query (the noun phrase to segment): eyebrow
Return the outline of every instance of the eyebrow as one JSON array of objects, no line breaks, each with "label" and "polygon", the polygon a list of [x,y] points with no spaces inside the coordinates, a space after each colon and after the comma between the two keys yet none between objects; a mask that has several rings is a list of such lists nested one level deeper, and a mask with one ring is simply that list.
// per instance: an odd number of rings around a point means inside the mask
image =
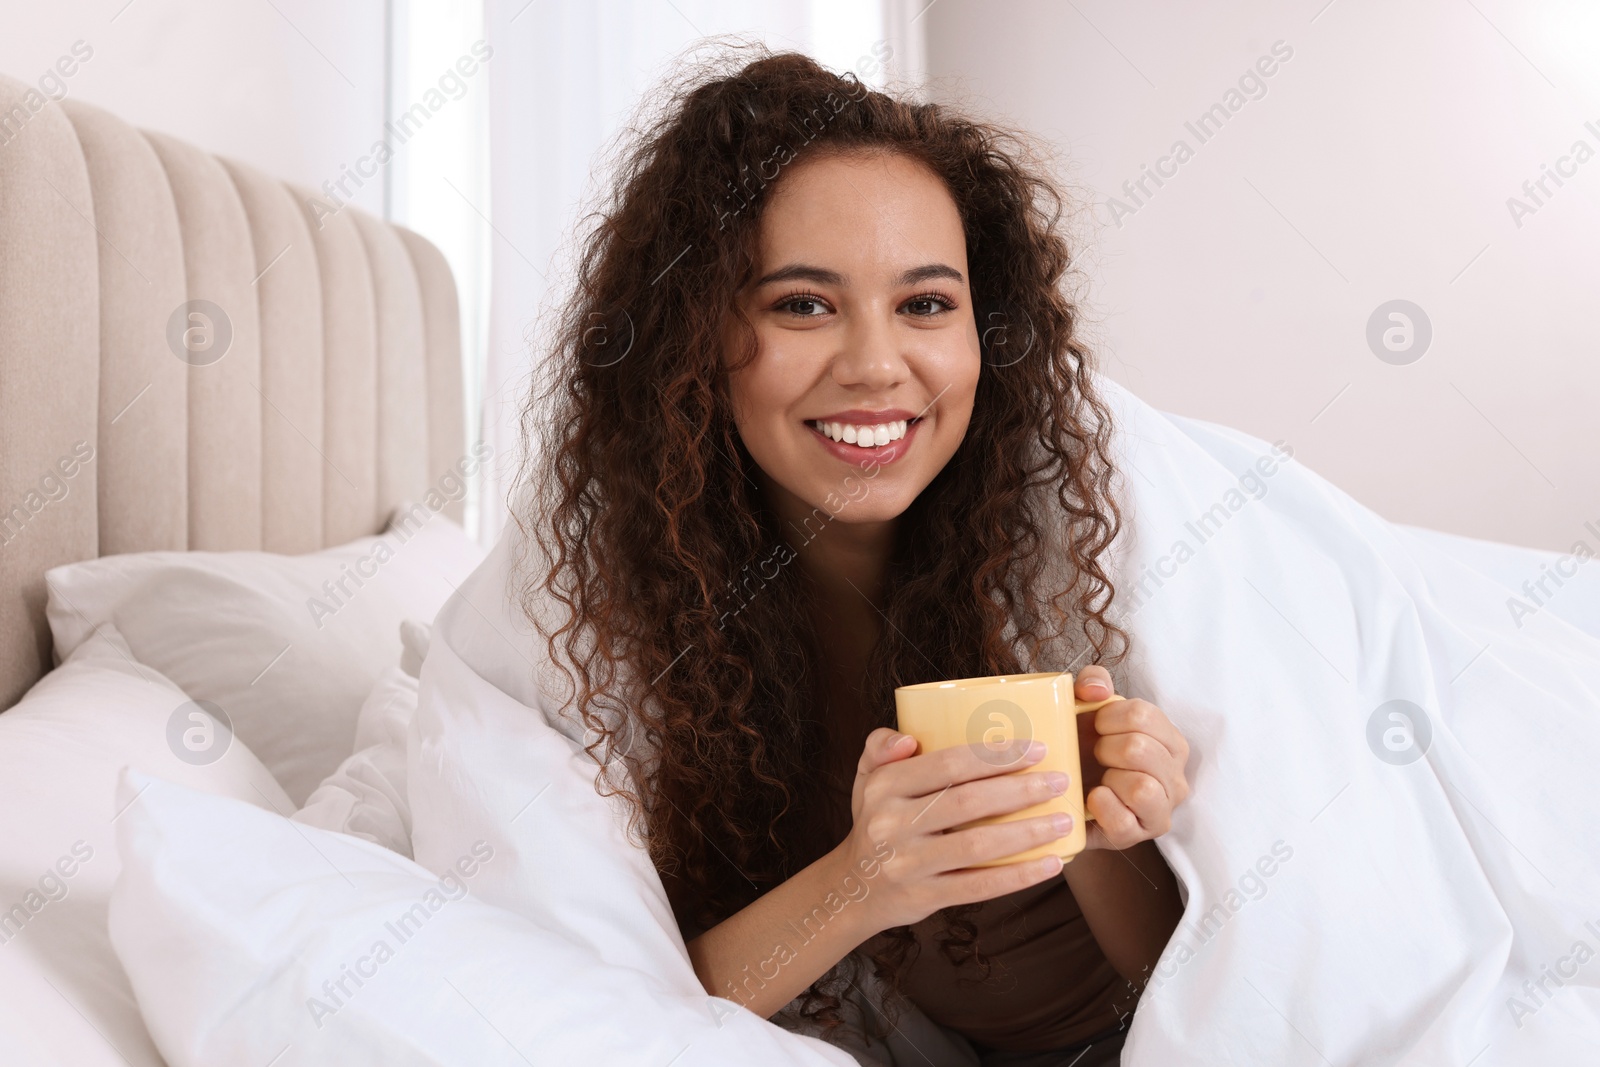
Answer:
[{"label": "eyebrow", "polygon": [[846,284],[845,276],[836,271],[807,264],[789,264],[764,276],[755,283],[757,287],[777,282],[788,281],[809,281],[817,284],[842,286]]},{"label": "eyebrow", "polygon": [[964,282],[962,274],[950,266],[940,263],[934,263],[910,269],[904,272],[898,279],[898,285],[912,285],[935,279],[945,279],[953,281],[959,284]]},{"label": "eyebrow", "polygon": [[[821,285],[845,286],[849,283],[845,275],[833,270],[808,264],[797,263],[785,266],[762,277],[756,283],[757,287],[784,281],[808,281]],[[963,275],[954,268],[942,263],[933,263],[905,270],[896,280],[897,285],[912,285],[938,278],[964,283]]]}]

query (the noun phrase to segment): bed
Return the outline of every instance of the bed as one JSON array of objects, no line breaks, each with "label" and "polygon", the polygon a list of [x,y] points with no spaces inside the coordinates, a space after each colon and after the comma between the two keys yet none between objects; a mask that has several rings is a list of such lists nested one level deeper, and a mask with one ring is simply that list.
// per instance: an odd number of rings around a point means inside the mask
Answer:
[{"label": "bed", "polygon": [[[577,740],[546,724],[529,666],[536,647],[506,610],[504,540],[485,567],[459,530],[462,483],[487,456],[465,433],[456,295],[444,257],[422,237],[354,210],[313,205],[316,195],[73,100],[47,104],[21,82],[0,80],[0,373],[0,750],[0,1063],[162,1065],[227,1062],[554,1063],[844,1064],[843,1054],[703,995],[653,869],[593,793]],[[1225,505],[1238,516],[1131,621],[1147,653],[1130,668],[1131,691],[1159,701],[1194,743],[1194,798],[1159,845],[1185,885],[1189,912],[1135,1018],[1128,1063],[1555,1062],[1600,1025],[1592,974],[1554,998],[1509,999],[1583,931],[1547,919],[1576,916],[1596,872],[1565,848],[1594,799],[1590,776],[1545,774],[1546,764],[1600,750],[1591,701],[1600,676],[1600,574],[1575,558],[1387,524],[1296,464],[1248,501],[1238,473],[1267,460],[1263,441],[1154,410],[1112,389],[1135,466],[1128,574],[1165,574],[1190,518]],[[409,787],[416,824],[360,820],[323,789],[366,750],[406,753],[406,729],[448,753]],[[462,887],[380,984],[346,986],[350,941],[436,885]],[[1373,707],[1399,694],[1430,702],[1434,747],[1397,762],[1371,737]],[[137,836],[172,863],[118,873],[118,849]],[[1280,832],[1295,847],[1288,873],[1254,875]],[[1504,614],[1511,596],[1554,573],[1526,616]],[[235,1009],[282,978],[271,1015]],[[1253,770],[1280,756],[1306,772],[1258,780]],[[314,1045],[336,1014],[349,1055]],[[1542,705],[1497,712],[1535,683],[1545,687]],[[921,1062],[926,1045],[862,1063]],[[437,614],[447,640],[410,642]],[[419,725],[392,715],[408,699]]]},{"label": "bed", "polygon": [[[115,553],[186,549],[306,552],[377,531],[396,502],[415,497],[466,450],[455,286],[442,254],[420,236],[351,208],[314,219],[306,205],[321,197],[158,133],[140,131],[93,105],[67,100],[38,109],[0,152],[0,505],[5,549],[0,556],[0,706],[9,706],[52,665],[41,577],[53,565]],[[221,358],[176,356],[168,340],[171,321],[189,301],[206,301],[225,313],[232,340]],[[57,463],[87,445],[94,453],[57,501],[40,480],[59,475]],[[0,115],[27,106],[32,87],[0,77]]]},{"label": "bed", "polygon": [[[57,662],[46,613],[46,572],[68,565],[165,553],[246,552],[316,561],[318,552],[378,535],[399,503],[423,499],[471,453],[465,429],[456,291],[443,255],[423,237],[348,206],[332,214],[312,207],[315,194],[77,101],[45,102],[30,85],[0,77],[0,493],[0,708],[12,708]],[[81,701],[64,712],[0,714],[7,784],[0,864],[0,1063],[159,1063],[105,941],[105,896],[113,874],[100,833],[108,824],[110,758],[135,759],[148,737],[120,734],[132,717],[84,708]],[[100,776],[104,794],[80,810],[35,780],[23,796],[20,780],[68,740],[81,747],[58,775]],[[203,770],[235,775],[234,790],[283,800],[275,784],[223,763]],[[441,493],[439,514],[459,523],[463,498]]]}]

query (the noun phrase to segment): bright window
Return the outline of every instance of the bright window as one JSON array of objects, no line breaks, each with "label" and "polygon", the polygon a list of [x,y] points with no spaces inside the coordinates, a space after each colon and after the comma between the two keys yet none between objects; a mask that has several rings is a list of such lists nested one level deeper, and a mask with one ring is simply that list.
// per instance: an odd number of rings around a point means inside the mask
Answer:
[{"label": "bright window", "polygon": [[[390,219],[421,234],[441,249],[452,270],[459,295],[464,366],[464,401],[468,441],[479,441],[490,287],[489,68],[495,60],[485,42],[482,0],[389,0],[388,120],[384,137],[396,152],[386,172],[386,210]],[[481,479],[469,479],[464,526],[470,536],[476,536],[481,516]]]}]

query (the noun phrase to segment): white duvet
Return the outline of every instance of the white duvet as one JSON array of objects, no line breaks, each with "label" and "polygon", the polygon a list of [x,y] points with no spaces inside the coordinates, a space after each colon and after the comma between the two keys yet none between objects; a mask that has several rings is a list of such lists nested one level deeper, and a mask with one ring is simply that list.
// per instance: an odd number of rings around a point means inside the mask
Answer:
[{"label": "white duvet", "polygon": [[[1424,535],[1384,522],[1272,446],[1243,434],[1160,413],[1109,381],[1129,523],[1117,557],[1118,590],[1136,652],[1117,676],[1119,691],[1156,701],[1190,740],[1193,794],[1158,845],[1185,887],[1187,910],[1138,1007],[1123,1059],[1136,1067],[1187,1064],[1571,1064],[1596,1062],[1600,1034],[1600,867],[1594,859],[1600,808],[1600,640],[1567,621],[1599,601],[1593,573],[1562,563],[1560,584],[1541,570],[1520,577],[1467,566]],[[178,1067],[294,1048],[280,1063],[324,1061],[306,1050],[339,1048],[342,1062],[693,1064],[854,1064],[850,1054],[767,1024],[699,989],[652,864],[621,832],[617,810],[594,793],[581,727],[562,713],[542,642],[506,597],[512,523],[503,541],[437,618],[406,761],[415,864],[362,841],[349,863],[386,870],[299,896],[289,849],[308,865],[347,847],[313,827],[282,834],[270,814],[202,796],[133,806],[118,828],[127,873],[113,902],[113,939],[164,1054]],[[364,993],[313,1026],[306,1000],[360,948],[365,929],[345,934],[338,922],[384,890],[401,903],[488,847],[493,861],[473,864],[470,907],[451,905],[430,948],[407,949],[381,971],[391,994]],[[882,1061],[956,1066],[973,1060],[921,1030]],[[428,1036],[427,1004],[445,1005],[439,1026],[468,1027],[467,1000],[504,1043]],[[206,960],[208,979],[173,988],[171,969]]]},{"label": "white duvet", "polygon": [[1159,413],[1113,386],[1135,531],[1123,567],[1124,580],[1149,590],[1129,622],[1138,650],[1125,690],[1158,702],[1190,740],[1192,796],[1159,846],[1189,892],[1185,917],[1141,1002],[1123,1059],[1130,1064],[1572,1064],[1600,1062],[1600,833],[1600,642],[1555,612],[1597,589],[1566,555],[1517,579],[1495,580],[1440,551],[1433,540],[1387,523],[1296,462],[1256,464],[1273,448],[1240,432]]}]

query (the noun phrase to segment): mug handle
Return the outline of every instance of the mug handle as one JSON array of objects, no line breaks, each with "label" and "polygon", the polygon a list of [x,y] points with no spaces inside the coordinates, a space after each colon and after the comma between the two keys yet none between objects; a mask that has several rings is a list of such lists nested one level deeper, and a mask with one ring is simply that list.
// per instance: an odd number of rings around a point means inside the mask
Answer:
[{"label": "mug handle", "polygon": [[[1125,699],[1122,695],[1114,694],[1112,696],[1096,701],[1089,702],[1075,701],[1075,715],[1080,715],[1096,711],[1107,704]],[[1095,821],[1093,814],[1088,811],[1086,804],[1083,813],[1086,822]]]}]

